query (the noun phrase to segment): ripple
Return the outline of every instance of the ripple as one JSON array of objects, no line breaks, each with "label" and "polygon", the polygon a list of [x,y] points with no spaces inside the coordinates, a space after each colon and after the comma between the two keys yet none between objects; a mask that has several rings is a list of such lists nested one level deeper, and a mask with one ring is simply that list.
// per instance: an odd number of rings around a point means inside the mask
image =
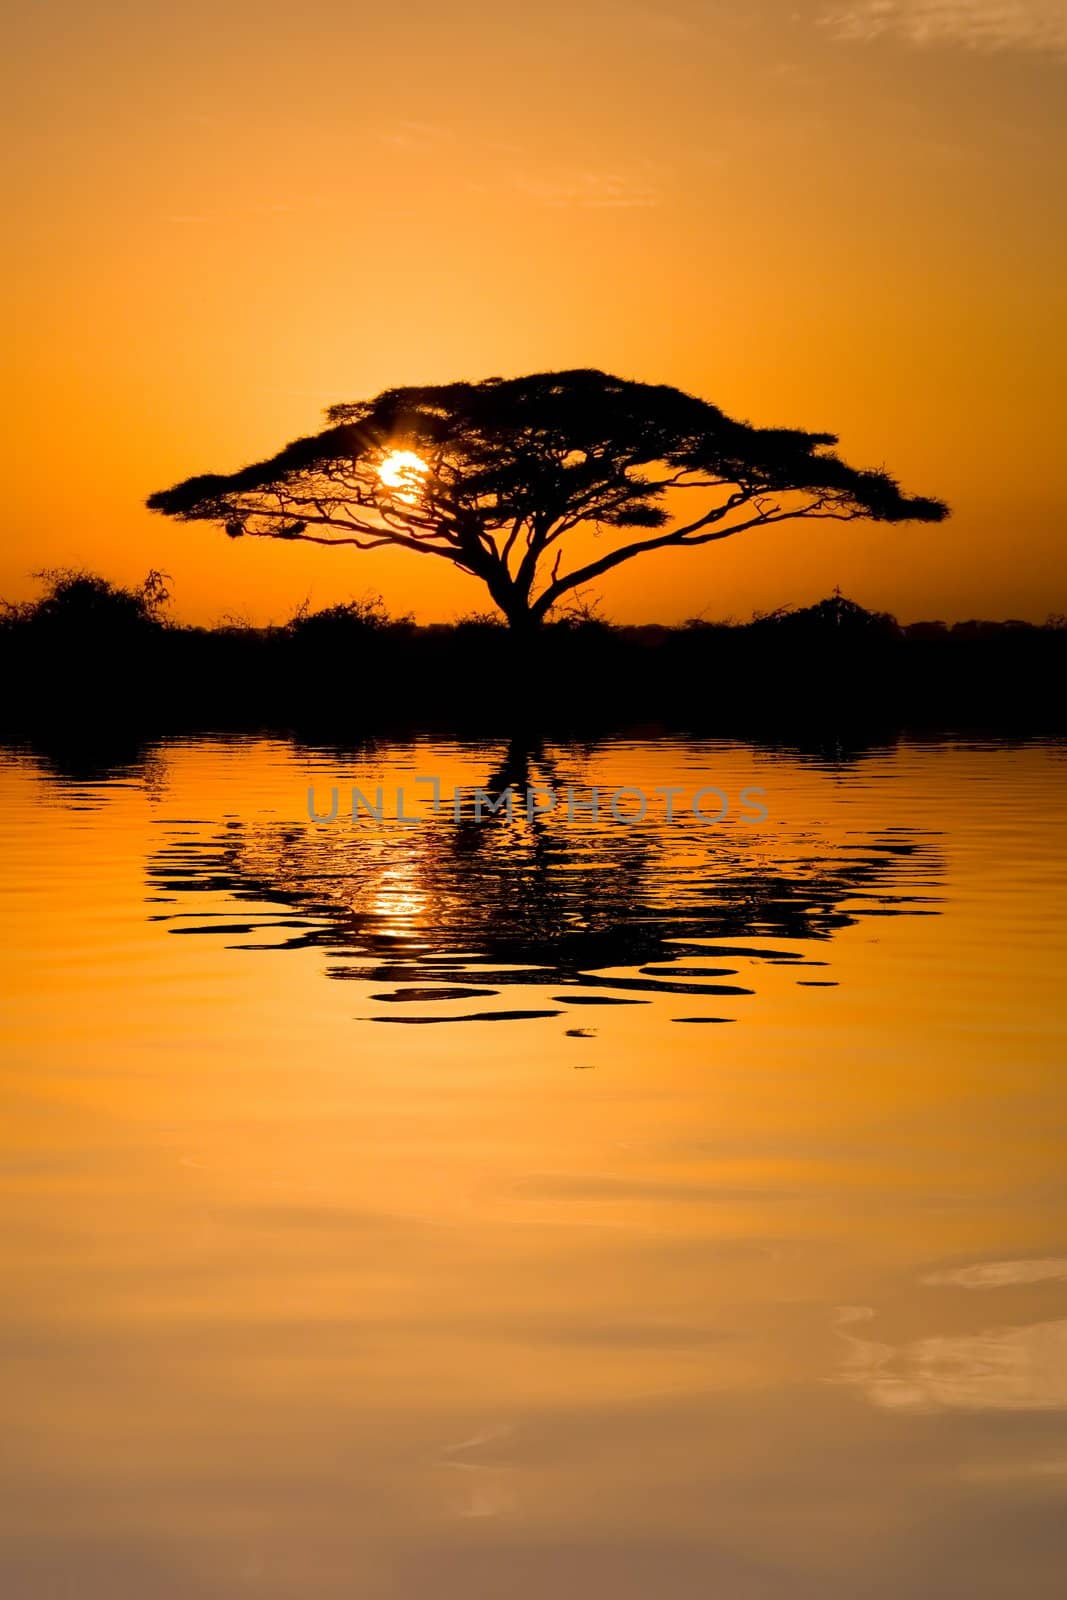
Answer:
[{"label": "ripple", "polygon": [[[329,979],[376,985],[369,998],[402,1008],[411,1003],[443,1007],[456,1000],[562,985],[550,1003],[569,1007],[641,1004],[661,995],[740,1001],[758,992],[761,970],[826,965],[822,952],[836,933],[874,915],[937,915],[928,892],[943,872],[933,836],[898,831],[820,842],[807,823],[787,832],[702,827],[690,817],[626,827],[601,820],[495,815],[476,823],[443,810],[413,827],[314,826],[267,815],[229,818],[198,836],[173,826],[149,861],[148,877],[154,916],[170,933],[245,936],[244,950],[323,950]],[[441,1021],[517,1020],[551,1015],[540,991],[532,1007],[454,1016],[445,1011],[373,1019],[414,1024]],[[554,766],[538,771],[536,755],[510,750],[505,765],[524,767],[538,782],[560,781]],[[809,987],[835,987],[828,978],[796,980]],[[251,937],[267,929],[274,942],[256,946]],[[196,909],[168,911],[166,898]]]}]

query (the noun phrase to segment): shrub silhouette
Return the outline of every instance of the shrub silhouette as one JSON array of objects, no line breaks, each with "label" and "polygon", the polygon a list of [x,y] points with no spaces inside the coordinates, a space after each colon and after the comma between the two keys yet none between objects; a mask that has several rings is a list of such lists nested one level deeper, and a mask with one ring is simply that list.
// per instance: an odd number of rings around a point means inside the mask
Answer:
[{"label": "shrub silhouette", "polygon": [[69,642],[80,638],[93,640],[107,646],[164,626],[163,610],[169,598],[165,575],[153,568],[138,589],[123,588],[98,575],[77,569],[46,569],[35,575],[46,583],[46,590],[41,598],[18,607],[7,606],[8,620]]},{"label": "shrub silhouette", "polygon": [[93,573],[50,572],[41,599],[16,605],[0,602],[0,672],[7,692],[0,706],[0,726],[10,734],[65,723],[91,739],[123,725],[153,731],[300,728],[339,741],[397,725],[483,734],[549,725],[591,735],[637,723],[751,737],[798,735],[820,744],[885,735],[902,724],[1062,732],[1067,715],[1059,688],[1067,663],[1067,627],[1017,622],[917,623],[904,626],[837,593],[809,607],[786,608],[739,623],[691,619],[679,626],[612,624],[591,605],[560,612],[541,629],[535,650],[493,613],[425,627],[389,614],[376,595],[312,611],[305,604],[282,626],[223,623],[213,628],[181,625],[165,618],[166,585],[155,572],[138,588],[123,588]]}]

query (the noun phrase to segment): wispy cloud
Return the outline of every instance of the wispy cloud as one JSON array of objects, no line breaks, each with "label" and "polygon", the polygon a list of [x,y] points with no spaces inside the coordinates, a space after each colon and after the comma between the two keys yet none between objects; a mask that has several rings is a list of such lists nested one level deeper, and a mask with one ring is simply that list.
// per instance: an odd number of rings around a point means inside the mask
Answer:
[{"label": "wispy cloud", "polygon": [[544,178],[528,178],[521,186],[531,198],[547,206],[598,209],[624,209],[650,207],[659,204],[662,197],[660,186],[651,170],[627,171],[606,171],[584,169]]},{"label": "wispy cloud", "polygon": [[674,11],[660,10],[653,6],[634,5],[628,8],[626,17],[631,29],[674,43],[683,43],[700,36],[701,24],[696,18]]},{"label": "wispy cloud", "polygon": [[984,53],[1015,50],[1045,53],[1067,59],[1067,6],[1063,0],[848,0],[824,10],[818,21],[839,39],[862,42],[895,37],[917,46],[960,45]]},{"label": "wispy cloud", "polygon": [[925,1337],[895,1345],[868,1340],[849,1331],[850,1325],[868,1321],[873,1314],[869,1307],[839,1307],[838,1332],[846,1347],[838,1382],[857,1387],[877,1408],[900,1411],[930,1411],[946,1409],[993,1411],[1067,1410],[1067,1321],[1060,1320],[1013,1327],[992,1327],[975,1334]]},{"label": "wispy cloud", "polygon": [[977,1289],[996,1288],[1052,1281],[1067,1281],[1067,1258],[1039,1258],[981,1263],[963,1267],[940,1270],[926,1275],[921,1281],[925,1284],[939,1286],[955,1286]]},{"label": "wispy cloud", "polygon": [[402,119],[376,130],[375,136],[381,143],[402,151],[424,152],[452,138],[453,130],[443,124],[406,119]]}]

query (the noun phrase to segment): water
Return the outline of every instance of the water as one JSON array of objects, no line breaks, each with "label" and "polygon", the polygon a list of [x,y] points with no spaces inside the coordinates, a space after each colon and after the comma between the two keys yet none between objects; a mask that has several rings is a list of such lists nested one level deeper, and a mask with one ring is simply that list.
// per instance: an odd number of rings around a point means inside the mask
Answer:
[{"label": "water", "polygon": [[[1065,747],[937,743],[813,757],[734,744],[653,739],[524,749],[427,741],[327,752],[270,740],[171,741],[102,771],[16,749],[0,765],[4,974],[0,1269],[3,1282],[0,1588],[18,1600],[168,1600],[607,1596],[615,1600],[1059,1596],[1067,1553],[1067,1088],[1064,1081]],[[576,792],[631,786],[652,797],[642,823],[585,815],[455,817],[453,787],[493,786],[493,775]],[[714,784],[730,803],[720,824],[692,815],[692,793]],[[383,822],[344,816],[351,787],[383,796]],[[321,812],[338,786],[337,821],[308,820],[308,786]],[[765,822],[738,797],[760,787]],[[660,787],[680,789],[668,821]]]}]

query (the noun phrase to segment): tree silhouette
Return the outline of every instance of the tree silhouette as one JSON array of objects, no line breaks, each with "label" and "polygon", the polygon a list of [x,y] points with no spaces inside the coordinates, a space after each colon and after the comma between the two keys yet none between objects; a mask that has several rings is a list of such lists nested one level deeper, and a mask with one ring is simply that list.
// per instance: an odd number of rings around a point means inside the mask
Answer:
[{"label": "tree silhouette", "polygon": [[[330,407],[327,429],[291,443],[273,457],[230,474],[197,476],[150,497],[148,508],[185,520],[218,521],[232,537],[247,535],[369,549],[391,545],[446,560],[482,581],[514,630],[534,628],[567,593],[648,551],[704,545],[750,529],[796,519],[940,521],[949,513],[942,501],[905,496],[888,472],[854,470],[833,453],[834,434],[752,427],[675,388],[625,381],[591,369],[386,391],[373,400]],[[565,563],[564,541],[580,529],[594,530],[608,547],[591,558]]]}]

